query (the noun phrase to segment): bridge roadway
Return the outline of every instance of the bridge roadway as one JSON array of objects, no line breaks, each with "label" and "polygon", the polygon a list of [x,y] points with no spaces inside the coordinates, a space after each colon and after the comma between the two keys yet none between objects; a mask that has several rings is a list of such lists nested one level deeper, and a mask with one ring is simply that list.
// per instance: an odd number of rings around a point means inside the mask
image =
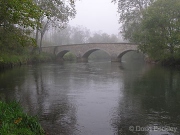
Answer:
[{"label": "bridge roadway", "polygon": [[137,51],[138,47],[138,45],[131,43],[87,43],[83,44],[77,44],[67,45],[55,46],[43,47],[41,51],[49,53],[54,54],[57,56],[57,60],[63,60],[63,56],[68,52],[70,52],[74,54],[77,58],[77,61],[80,62],[87,62],[88,60],[89,55],[93,52],[97,50],[101,50],[106,52],[111,57],[111,61],[114,62],[121,61],[121,57],[126,53],[130,51]]}]

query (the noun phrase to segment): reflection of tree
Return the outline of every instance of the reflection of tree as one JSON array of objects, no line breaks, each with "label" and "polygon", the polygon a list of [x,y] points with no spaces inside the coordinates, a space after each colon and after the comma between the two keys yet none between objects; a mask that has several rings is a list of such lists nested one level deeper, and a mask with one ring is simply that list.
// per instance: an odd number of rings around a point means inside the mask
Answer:
[{"label": "reflection of tree", "polygon": [[66,101],[62,100],[64,101],[60,103],[62,104],[52,104],[49,109],[51,111],[47,113],[43,113],[41,117],[42,118],[42,122],[41,122],[43,126],[47,132],[48,133],[54,135],[61,135],[59,134],[68,135],[73,134],[73,133],[75,129],[76,120],[75,113],[75,109],[72,105],[65,103],[68,101],[64,100]]},{"label": "reflection of tree", "polygon": [[19,68],[18,66],[18,68],[14,68],[11,70],[6,70],[2,72],[0,72],[0,100],[10,101],[15,100],[17,95],[16,94],[17,92],[21,92],[21,87],[24,82],[25,78],[26,78],[26,74],[27,68],[23,67]]},{"label": "reflection of tree", "polygon": [[[69,102],[67,96],[67,92],[68,92],[67,88],[63,87],[63,89],[60,89],[59,85],[62,83],[66,84],[69,82],[60,82],[62,79],[61,76],[57,75],[60,70],[59,70],[52,66],[47,67],[43,65],[44,66],[39,66],[34,69],[32,74],[34,78],[30,81],[34,81],[36,94],[35,103],[37,109],[35,114],[38,114],[41,120],[42,125],[44,128],[49,134],[58,135],[62,133],[65,135],[72,134],[74,130],[74,128],[76,121],[75,112],[75,108]],[[33,103],[35,101],[31,101],[33,105]],[[62,80],[64,81],[69,81],[67,80]],[[34,108],[30,107],[34,110],[35,112]]]},{"label": "reflection of tree", "polygon": [[109,54],[104,51],[100,50],[98,50],[93,52],[89,55],[88,59],[90,60],[94,60],[92,61],[97,60],[101,60],[110,61],[110,57]]},{"label": "reflection of tree", "polygon": [[[73,134],[75,129],[76,119],[76,110],[73,104],[70,104],[67,96],[68,92],[68,86],[69,80],[61,77],[65,75],[61,68],[49,64],[47,65],[40,65],[34,66],[27,68],[19,68],[16,70],[14,69],[0,74],[0,83],[3,85],[0,85],[0,97],[2,94],[6,101],[15,100],[20,101],[20,102],[24,109],[26,111],[32,115],[38,115],[42,124],[45,130],[51,135],[59,135],[61,134],[66,135]],[[63,85],[66,84],[66,86]]]},{"label": "reflection of tree", "polygon": [[[120,135],[125,135],[138,134],[135,132],[133,132],[129,130],[130,125],[131,126],[135,127],[136,126],[144,126],[146,116],[142,115],[143,111],[141,105],[141,101],[139,95],[135,96],[133,94],[133,89],[135,84],[135,80],[137,80],[137,77],[141,75],[142,74],[141,71],[142,65],[138,63],[136,64],[131,64],[129,67],[129,63],[125,64],[122,63],[121,66],[121,70],[123,70],[124,74],[123,78],[124,80],[124,84],[122,88],[121,89],[122,93],[119,100],[119,105],[117,109],[116,107],[112,120],[112,127],[114,128],[115,132],[115,134]],[[138,131],[139,135],[143,134],[145,133],[139,132]]]},{"label": "reflection of tree", "polygon": [[154,124],[155,123],[163,126],[164,125],[178,126],[180,121],[177,118],[179,117],[180,111],[179,92],[180,94],[180,74],[176,71],[171,70],[167,70],[160,68],[161,69],[157,68],[152,70],[142,78],[143,82],[144,83],[137,83],[139,84],[135,86],[134,92],[135,90],[138,94],[143,92],[142,103],[143,107],[147,112],[150,116],[149,118],[148,116],[148,120],[150,124]]},{"label": "reflection of tree", "polygon": [[139,126],[144,127],[156,125],[163,126],[180,127],[180,123],[179,119],[180,115],[180,104],[179,100],[180,96],[180,74],[176,71],[170,70],[166,70],[162,68],[154,68],[145,74],[140,78],[138,74],[132,74],[130,71],[126,72],[125,70],[123,94],[122,98],[119,102],[119,106],[114,113],[112,120],[112,125],[117,135],[126,135],[137,134],[142,135],[148,133],[142,132],[133,132],[129,131],[129,126]]}]

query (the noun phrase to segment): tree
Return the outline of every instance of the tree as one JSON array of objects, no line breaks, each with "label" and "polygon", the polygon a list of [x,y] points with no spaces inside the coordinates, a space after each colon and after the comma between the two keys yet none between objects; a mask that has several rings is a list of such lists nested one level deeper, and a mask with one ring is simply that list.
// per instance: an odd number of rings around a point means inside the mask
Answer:
[{"label": "tree", "polygon": [[113,34],[110,36],[110,43],[118,43],[119,40],[117,36]]},{"label": "tree", "polygon": [[[16,0],[1,0],[0,3],[0,46],[4,46],[0,48],[10,47],[9,49],[15,48],[17,44],[22,45],[27,45],[27,42],[33,42],[33,40],[29,35],[30,31],[28,30],[33,29],[36,27],[40,27],[40,23],[35,20],[38,20],[43,13],[37,5],[30,0],[22,0],[24,1]],[[11,43],[9,42],[12,41]]]},{"label": "tree", "polygon": [[0,3],[0,22],[0,26],[6,28],[4,27],[8,27],[10,25],[16,24],[23,27],[28,28],[26,27],[36,28],[34,27],[39,26],[39,22],[35,21],[38,19],[39,19],[42,14],[42,13],[39,7],[37,7],[35,3],[32,2],[32,0],[23,0],[23,2],[18,0],[10,0],[12,1],[1,0]]},{"label": "tree", "polygon": [[90,36],[90,31],[86,27],[80,26],[72,27],[74,26],[67,25],[67,27],[66,28],[61,30],[53,29],[52,40],[56,45],[61,45],[74,44],[78,44],[87,43]]},{"label": "tree", "polygon": [[37,27],[36,34],[36,41],[38,45],[38,34],[40,31],[40,39],[39,50],[41,53],[42,41],[43,37],[46,31],[48,30],[49,26],[57,27],[60,28],[64,28],[69,20],[71,18],[75,17],[76,12],[75,9],[75,5],[74,0],[66,0],[68,1],[62,0],[35,0],[36,4],[45,12],[38,21],[42,23],[44,25],[40,28],[41,27]]},{"label": "tree", "polygon": [[97,32],[99,33],[94,33],[93,36],[90,37],[89,40],[90,43],[117,43],[118,41],[118,40],[117,36],[113,34],[111,35],[110,35],[106,33]]},{"label": "tree", "polygon": [[79,26],[75,26],[77,27],[72,27],[71,32],[71,44],[78,44],[87,43],[90,36],[90,32],[89,29],[85,28],[87,27]]},{"label": "tree", "polygon": [[61,30],[58,31],[57,29],[53,28],[49,31],[48,30],[48,34],[44,35],[46,36],[46,38],[44,43],[49,43],[47,42],[51,40],[52,42],[47,45],[53,44],[51,45],[60,45],[75,44],[92,43],[117,43],[119,40],[119,38],[115,35],[114,34],[110,35],[106,33],[96,32],[98,33],[91,34],[91,31],[85,27],[81,26],[76,26],[76,27],[68,25],[65,29]]},{"label": "tree", "polygon": [[133,36],[133,40],[139,43],[141,45],[139,47],[141,51],[148,54],[151,57],[157,60],[162,60],[160,61],[169,60],[180,59],[180,1],[178,0],[157,0],[143,12],[143,18],[139,26],[140,29],[135,32]]},{"label": "tree", "polygon": [[53,33],[51,38],[52,38],[53,43],[55,43],[57,45],[62,45],[71,44],[71,40],[72,28],[68,25],[65,29],[61,30],[53,29]]},{"label": "tree", "polygon": [[137,30],[139,25],[138,25],[142,18],[142,13],[144,9],[145,9],[155,1],[156,0],[111,0],[114,2],[118,2],[118,12],[120,16],[119,17],[119,23],[122,23],[122,31],[123,36],[126,40],[130,40],[131,41],[133,33]]},{"label": "tree", "polygon": [[94,33],[89,39],[89,42],[92,43],[101,43],[102,42],[101,33],[100,32],[96,33],[98,32]]}]

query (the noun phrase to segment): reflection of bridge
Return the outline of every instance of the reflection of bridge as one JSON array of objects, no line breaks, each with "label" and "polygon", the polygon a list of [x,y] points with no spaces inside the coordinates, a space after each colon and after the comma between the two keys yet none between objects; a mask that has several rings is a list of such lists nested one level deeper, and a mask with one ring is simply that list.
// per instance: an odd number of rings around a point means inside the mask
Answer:
[{"label": "reflection of bridge", "polygon": [[59,60],[63,60],[63,56],[68,52],[70,52],[74,54],[77,58],[77,61],[81,61],[84,62],[88,61],[88,58],[91,53],[97,50],[101,50],[106,52],[107,53],[108,53],[111,58],[111,61],[121,61],[121,58],[126,52],[131,51],[137,50],[137,45],[130,43],[88,43],[84,44],[80,44],[68,45],[55,46],[43,47],[42,50],[44,52],[55,54],[58,58]]}]

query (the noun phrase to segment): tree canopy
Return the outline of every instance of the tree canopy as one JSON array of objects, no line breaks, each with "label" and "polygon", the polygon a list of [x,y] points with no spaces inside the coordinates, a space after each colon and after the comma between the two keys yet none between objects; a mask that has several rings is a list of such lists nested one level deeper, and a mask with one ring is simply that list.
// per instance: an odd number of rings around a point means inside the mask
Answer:
[{"label": "tree canopy", "polygon": [[74,0],[34,0],[36,4],[40,7],[40,9],[44,11],[44,13],[38,21],[41,23],[42,23],[42,27],[37,27],[36,37],[36,41],[38,41],[38,35],[40,32],[40,42],[39,46],[40,50],[39,51],[41,50],[43,36],[50,26],[56,27],[59,28],[65,28],[67,23],[68,23],[69,19],[74,18],[76,13],[75,7],[75,3]]},{"label": "tree canopy", "polygon": [[139,43],[141,43],[140,44],[139,48],[145,53],[146,53],[151,57],[157,60],[178,59],[180,59],[180,1],[178,0],[157,0],[157,1],[153,3],[153,4],[143,11],[141,23],[140,21],[139,25],[139,29],[134,32],[133,36],[133,40]]},{"label": "tree canopy", "polygon": [[43,13],[41,9],[31,0],[0,0],[0,42],[1,50],[5,48],[9,48],[6,50],[12,50],[21,46],[28,45],[33,43],[33,39],[29,37],[30,32],[28,31],[31,30],[38,26],[40,26],[40,23],[36,21]]},{"label": "tree canopy", "polygon": [[155,1],[156,0],[112,0],[113,2],[118,3],[119,22],[120,23],[122,24],[121,31],[121,32],[123,36],[126,40],[130,40],[131,41],[133,33],[138,29],[139,23],[141,21],[142,17],[142,13],[144,9],[145,9]]},{"label": "tree canopy", "polygon": [[16,24],[20,26],[22,26],[26,28],[29,27],[34,28],[40,23],[36,21],[42,14],[41,10],[40,9],[36,4],[31,1],[33,0],[1,0],[0,3],[0,26],[3,27],[7,27],[8,25],[12,25]]}]

